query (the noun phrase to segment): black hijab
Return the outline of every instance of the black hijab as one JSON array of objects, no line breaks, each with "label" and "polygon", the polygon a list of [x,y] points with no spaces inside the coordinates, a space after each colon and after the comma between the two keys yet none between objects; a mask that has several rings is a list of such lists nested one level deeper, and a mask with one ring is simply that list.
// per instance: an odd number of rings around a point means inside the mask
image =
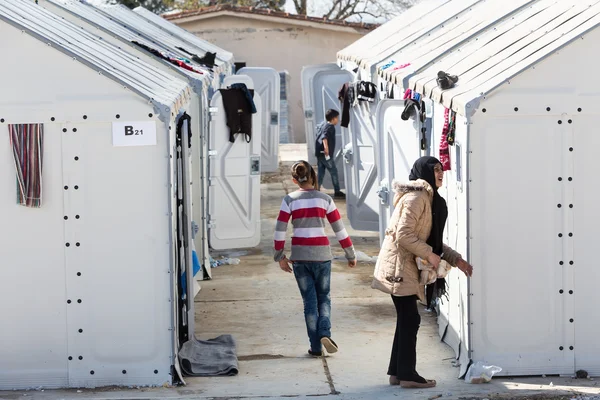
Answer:
[{"label": "black hijab", "polygon": [[[437,165],[442,163],[436,158],[427,156],[419,159],[415,162],[409,176],[410,181],[421,179],[430,184],[434,192],[432,207],[432,227],[430,235],[426,243],[432,247],[434,253],[441,257],[443,250],[443,234],[448,214],[446,202],[439,194],[436,182],[434,168]],[[439,278],[433,285],[429,285],[427,289],[427,307],[431,309],[433,297],[443,297],[446,293],[446,283],[444,278]]]},{"label": "black hijab", "polygon": [[432,207],[432,228],[427,243],[433,248],[433,252],[439,256],[443,254],[443,234],[448,214],[446,202],[439,194],[437,188],[434,169],[437,164],[441,165],[441,163],[436,157],[422,157],[416,161],[410,173],[409,180],[414,181],[420,178],[430,184],[434,192]]}]

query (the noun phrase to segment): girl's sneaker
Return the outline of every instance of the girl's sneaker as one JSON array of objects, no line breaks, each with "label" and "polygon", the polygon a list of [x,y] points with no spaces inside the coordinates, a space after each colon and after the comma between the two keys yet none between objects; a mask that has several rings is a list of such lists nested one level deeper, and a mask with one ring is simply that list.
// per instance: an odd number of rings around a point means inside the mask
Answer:
[{"label": "girl's sneaker", "polygon": [[322,351],[318,352],[312,351],[313,350],[308,350],[308,354],[311,356],[315,357],[319,357],[323,356],[323,355]]},{"label": "girl's sneaker", "polygon": [[336,343],[329,337],[324,337],[322,338],[321,339],[321,343],[329,354],[332,354],[336,353],[339,349]]}]

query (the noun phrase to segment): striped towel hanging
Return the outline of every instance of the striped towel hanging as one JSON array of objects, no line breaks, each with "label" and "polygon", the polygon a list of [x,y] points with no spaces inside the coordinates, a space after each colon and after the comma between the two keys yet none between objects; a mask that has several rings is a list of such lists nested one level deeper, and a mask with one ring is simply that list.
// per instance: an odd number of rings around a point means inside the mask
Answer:
[{"label": "striped towel hanging", "polygon": [[17,200],[17,204],[28,207],[37,208],[41,207],[42,199],[42,172],[43,150],[43,124],[8,124],[10,141],[12,149],[16,172]]}]

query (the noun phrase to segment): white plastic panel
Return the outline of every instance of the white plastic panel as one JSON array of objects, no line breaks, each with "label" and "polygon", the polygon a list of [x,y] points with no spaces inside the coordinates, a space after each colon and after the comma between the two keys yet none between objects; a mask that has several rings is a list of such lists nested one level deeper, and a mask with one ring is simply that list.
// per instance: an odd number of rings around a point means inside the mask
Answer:
[{"label": "white plastic panel", "polygon": [[377,194],[378,181],[376,160],[377,156],[376,146],[377,140],[375,126],[375,115],[376,105],[360,101],[357,106],[351,108],[351,119],[348,129],[342,128],[344,141],[343,153],[344,157],[344,173],[347,193],[347,215],[353,229],[378,232],[379,228],[379,198]]},{"label": "white plastic panel", "polygon": [[279,123],[280,113],[280,77],[278,72],[271,68],[243,68],[236,74],[249,76],[253,80],[255,91],[260,95],[262,104],[262,118],[261,116],[262,127],[261,144],[262,142],[261,164],[262,172],[277,172],[279,164],[279,147],[280,127]]},{"label": "white plastic panel", "polygon": [[[254,97],[257,113],[253,114],[251,143],[247,143],[243,135],[237,135],[235,143],[229,142],[229,129],[226,123],[226,117],[221,94],[216,92],[211,101],[211,113],[209,149],[209,170],[210,176],[209,199],[209,243],[214,250],[256,247],[260,242],[261,235],[260,222],[260,194],[261,132],[262,102],[259,94],[255,92]],[[251,79],[246,76],[231,76],[226,81],[225,86],[236,82],[244,82],[250,89]]]},{"label": "white plastic panel", "polygon": [[[7,389],[45,386],[50,387],[68,387],[68,354],[67,331],[66,274],[64,265],[65,255],[62,178],[62,133],[59,124],[45,126],[43,173],[43,192],[42,207],[36,210],[16,205],[16,174],[9,141],[7,125],[3,124],[0,128],[0,204],[0,218],[4,227],[11,227],[0,232],[2,262],[0,266],[0,294],[2,325],[0,332],[0,343],[3,343],[0,360],[0,390]],[[39,330],[26,328],[34,326],[43,327],[43,335]]]},{"label": "white plastic panel", "polygon": [[421,156],[420,139],[420,134],[417,128],[417,122],[410,120],[405,122],[401,118],[401,114],[404,109],[404,102],[400,100],[384,100],[379,103],[376,113],[376,123],[379,149],[378,168],[378,175],[380,199],[379,212],[379,226],[381,242],[383,241],[388,223],[393,213],[393,202],[394,194],[392,188],[392,181],[396,179],[401,182],[408,181],[410,171],[415,161]]},{"label": "white plastic panel", "polygon": [[[600,218],[598,207],[597,186],[588,184],[594,181],[595,172],[593,167],[597,158],[594,149],[600,143],[600,139],[593,133],[598,124],[598,116],[592,108],[593,115],[576,115],[569,117],[573,122],[571,129],[573,130],[572,143],[567,143],[560,149],[574,168],[564,175],[561,184],[564,188],[566,196],[565,204],[573,204],[573,208],[565,208],[574,225],[573,255],[564,258],[565,268],[574,274],[574,281],[567,284],[564,289],[567,296],[574,299],[574,314],[564,316],[569,319],[574,318],[575,336],[574,342],[576,370],[584,369],[592,376],[600,376],[600,346],[598,346],[597,332],[600,325],[600,314],[597,310],[598,289],[597,284],[600,280],[600,272],[596,260],[597,239],[598,235],[596,231]],[[573,152],[569,152],[569,147],[573,147]],[[573,295],[569,294],[571,290],[575,291]],[[573,104],[577,107],[582,104]]]},{"label": "white plastic panel", "polygon": [[[168,189],[170,182],[167,158],[169,137],[166,125],[157,121],[157,146],[113,147],[111,141],[111,123],[70,124],[63,135],[63,185],[69,189],[64,191],[64,214],[70,218],[65,223],[66,260],[67,298],[73,302],[67,306],[67,332],[69,340],[69,355],[75,359],[69,363],[69,387],[90,387],[108,385],[160,385],[170,382],[170,358],[173,353],[171,345],[170,274],[171,249]],[[107,296],[106,288],[110,288],[111,295]]]},{"label": "white plastic panel", "polygon": [[[343,84],[353,80],[353,75],[348,71],[342,70],[335,64],[325,64],[323,65],[307,66],[302,69],[302,83],[303,101],[305,117],[305,129],[308,151],[308,160],[313,166],[317,163],[314,146],[316,138],[316,129],[317,125],[325,120],[325,112],[329,109],[335,109],[341,112],[341,105],[338,99],[338,93]],[[336,126],[336,146],[334,158],[337,165],[341,188],[345,187],[342,149],[343,144],[340,125]],[[327,172],[323,185],[327,189],[332,188],[331,179]]]},{"label": "white plastic panel", "polygon": [[[560,262],[568,255],[571,240],[568,236],[574,227],[558,204],[565,204],[564,186],[557,178],[566,174],[564,147],[571,144],[567,124],[557,124],[557,119],[551,116],[505,115],[491,115],[499,106],[512,111],[513,102],[502,105],[498,103],[486,104],[489,112],[477,114],[471,127],[470,197],[471,261],[476,268],[472,279],[471,316],[472,361],[483,361],[503,367],[503,375],[572,374],[574,370],[574,352],[568,349],[574,340],[573,327],[567,320],[572,313],[572,298],[567,291],[570,278]],[[522,170],[526,166],[535,167],[535,177],[525,177]]]}]

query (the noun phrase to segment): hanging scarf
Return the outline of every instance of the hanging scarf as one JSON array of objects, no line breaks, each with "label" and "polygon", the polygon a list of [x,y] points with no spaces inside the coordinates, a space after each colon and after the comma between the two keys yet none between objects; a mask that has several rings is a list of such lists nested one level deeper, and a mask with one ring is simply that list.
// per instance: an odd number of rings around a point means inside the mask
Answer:
[{"label": "hanging scarf", "polygon": [[14,161],[16,172],[17,196],[17,204],[28,207],[37,208],[41,207],[42,197],[42,172],[43,150],[43,124],[12,124],[8,126],[10,142],[12,148]]},{"label": "hanging scarf", "polygon": [[446,108],[444,118],[445,118],[444,125],[441,135],[441,140],[439,149],[439,153],[442,166],[444,171],[448,171],[451,170],[451,166],[449,148],[448,136],[450,129],[450,110]]},{"label": "hanging scarf", "polygon": [[[434,194],[432,204],[432,226],[430,234],[426,244],[431,245],[433,253],[439,256],[443,255],[443,235],[446,222],[448,215],[448,211],[446,201],[440,195],[437,188],[434,169],[436,165],[441,164],[439,160],[434,157],[425,156],[416,161],[410,173],[409,179],[412,181],[419,179],[426,181],[432,187]],[[446,283],[444,278],[440,278],[434,284],[434,293],[435,297],[440,297],[446,294]]]}]

